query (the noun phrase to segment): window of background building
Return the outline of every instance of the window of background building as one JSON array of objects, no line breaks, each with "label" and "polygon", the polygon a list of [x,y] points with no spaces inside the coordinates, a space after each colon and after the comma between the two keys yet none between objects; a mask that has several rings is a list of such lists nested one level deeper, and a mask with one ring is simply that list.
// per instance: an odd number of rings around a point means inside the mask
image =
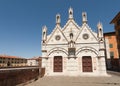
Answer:
[{"label": "window of background building", "polygon": [[110,58],[113,59],[114,57],[114,52],[110,52]]},{"label": "window of background building", "polygon": [[117,22],[117,25],[120,25],[120,18]]},{"label": "window of background building", "polygon": [[120,37],[120,27],[118,31],[119,35]]},{"label": "window of background building", "polygon": [[5,63],[5,61],[2,62]]},{"label": "window of background building", "polygon": [[109,44],[109,47],[112,48],[113,48],[113,44]]},{"label": "window of background building", "polygon": [[111,39],[111,36],[109,36],[108,39]]}]

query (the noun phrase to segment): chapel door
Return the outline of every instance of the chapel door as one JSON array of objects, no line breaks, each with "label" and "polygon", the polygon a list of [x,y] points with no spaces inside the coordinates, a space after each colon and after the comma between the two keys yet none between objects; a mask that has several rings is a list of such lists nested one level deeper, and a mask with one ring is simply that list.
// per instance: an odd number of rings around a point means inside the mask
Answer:
[{"label": "chapel door", "polygon": [[55,56],[54,59],[54,72],[62,72],[62,56]]},{"label": "chapel door", "polygon": [[82,64],[83,72],[92,72],[92,60],[91,56],[83,56],[82,59]]}]

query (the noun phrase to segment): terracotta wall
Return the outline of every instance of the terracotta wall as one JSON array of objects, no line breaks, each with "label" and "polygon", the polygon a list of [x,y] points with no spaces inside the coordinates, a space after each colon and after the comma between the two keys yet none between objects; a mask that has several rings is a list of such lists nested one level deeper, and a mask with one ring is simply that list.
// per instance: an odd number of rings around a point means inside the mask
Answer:
[{"label": "terracotta wall", "polygon": [[106,33],[105,38],[108,38],[109,42],[109,44],[112,44],[113,46],[111,49],[109,46],[110,52],[114,52],[114,59],[115,59],[119,58],[117,45],[117,42],[115,34],[109,34],[107,35]]}]

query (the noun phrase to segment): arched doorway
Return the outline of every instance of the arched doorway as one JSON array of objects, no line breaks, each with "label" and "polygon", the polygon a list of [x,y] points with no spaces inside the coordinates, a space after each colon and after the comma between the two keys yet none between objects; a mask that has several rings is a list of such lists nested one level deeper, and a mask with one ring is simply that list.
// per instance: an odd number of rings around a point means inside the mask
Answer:
[{"label": "arched doorway", "polygon": [[92,72],[92,60],[91,56],[83,56],[82,59],[82,66],[83,72]]},{"label": "arched doorway", "polygon": [[62,56],[54,56],[54,62],[53,66],[54,64],[53,68],[54,66],[53,71],[56,72],[62,72],[63,71],[62,64]]}]

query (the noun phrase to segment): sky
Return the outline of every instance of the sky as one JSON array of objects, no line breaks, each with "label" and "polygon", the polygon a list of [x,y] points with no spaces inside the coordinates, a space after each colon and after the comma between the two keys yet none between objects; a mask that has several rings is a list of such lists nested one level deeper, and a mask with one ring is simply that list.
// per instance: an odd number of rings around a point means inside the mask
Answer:
[{"label": "sky", "polygon": [[77,24],[81,26],[82,22],[82,18],[81,16],[82,12],[87,12],[88,25],[90,26],[93,31],[96,31],[97,29],[97,24],[99,21],[102,22],[104,30],[104,32],[110,32],[114,31],[114,25],[110,24],[110,22],[120,10],[120,4],[119,6],[120,0],[0,0],[0,54],[10,55],[14,56],[18,56],[26,58],[31,58],[35,56],[41,56],[41,40],[42,28],[45,24],[46,25],[48,29],[48,33],[49,35],[54,28],[55,26],[55,18],[57,13],[59,13],[61,16],[61,26],[63,27],[67,21],[68,19],[68,10],[71,6],[73,8],[74,16],[74,20],[75,20]]}]

